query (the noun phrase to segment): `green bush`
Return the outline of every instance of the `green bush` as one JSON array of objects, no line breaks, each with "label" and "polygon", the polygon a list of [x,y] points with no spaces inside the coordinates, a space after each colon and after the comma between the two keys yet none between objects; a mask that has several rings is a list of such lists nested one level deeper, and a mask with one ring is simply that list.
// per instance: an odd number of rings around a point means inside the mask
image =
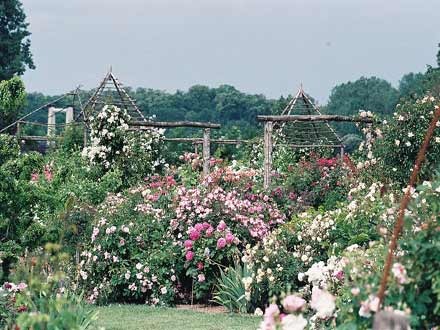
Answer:
[{"label": "green bush", "polygon": [[4,134],[0,134],[0,166],[1,166],[8,161],[12,159],[16,159],[19,156],[20,152],[20,148],[18,143],[15,137],[10,135]]},{"label": "green bush", "polygon": [[[383,138],[377,140],[377,144],[374,149],[374,155],[379,161],[383,168],[378,172],[391,182],[396,182],[403,186],[407,185],[418,152],[421,146],[430,123],[432,119],[434,110],[438,107],[438,100],[431,96],[425,96],[424,98],[414,101],[408,101],[402,104],[397,105],[393,118],[382,127]],[[420,180],[429,180],[440,163],[440,130],[438,127],[435,131],[426,156],[426,159],[421,169]]]}]

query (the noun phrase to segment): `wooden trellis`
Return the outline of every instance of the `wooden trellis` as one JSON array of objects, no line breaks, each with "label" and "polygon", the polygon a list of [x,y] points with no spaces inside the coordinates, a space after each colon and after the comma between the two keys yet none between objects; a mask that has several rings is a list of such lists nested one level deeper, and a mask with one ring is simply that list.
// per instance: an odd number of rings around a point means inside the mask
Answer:
[{"label": "wooden trellis", "polygon": [[[342,141],[335,131],[328,122],[318,121],[284,121],[273,124],[274,142],[275,145],[288,145],[292,147],[305,148],[323,147],[340,148],[343,153],[343,145]],[[299,90],[282,111],[281,116],[299,115],[300,116],[310,116],[323,115],[314,103],[310,97],[306,94],[301,86]]]},{"label": "wooden trellis", "polygon": [[[257,120],[264,122],[264,176],[263,180],[264,188],[269,189],[271,182],[272,167],[273,155],[273,129],[275,124],[282,126],[284,124],[290,122],[296,123],[300,122],[317,123],[327,123],[331,121],[344,122],[357,122],[372,123],[375,121],[371,118],[342,116],[336,115],[283,115],[279,116],[257,116]],[[322,144],[318,146],[341,147],[343,153],[342,145],[326,145]],[[294,147],[305,147],[308,145],[302,144],[300,145],[291,145]],[[316,146],[315,144],[310,146]]]}]

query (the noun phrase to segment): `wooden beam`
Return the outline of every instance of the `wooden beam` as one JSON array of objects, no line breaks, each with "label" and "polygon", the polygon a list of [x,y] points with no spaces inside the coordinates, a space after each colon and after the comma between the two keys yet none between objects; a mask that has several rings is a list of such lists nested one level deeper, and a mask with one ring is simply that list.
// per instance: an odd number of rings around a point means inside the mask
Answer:
[{"label": "wooden beam", "polygon": [[[187,142],[192,143],[196,145],[199,144],[203,144],[203,138],[165,138],[162,140],[170,142]],[[221,144],[225,144],[238,145],[246,143],[250,143],[250,141],[244,140],[224,139],[211,139],[210,142],[212,143]]]},{"label": "wooden beam", "polygon": [[273,122],[271,121],[266,121],[264,127],[264,165],[263,163],[264,168],[264,172],[263,183],[264,189],[268,189],[269,188],[271,183],[272,161],[272,138]]},{"label": "wooden beam", "polygon": [[50,141],[58,139],[56,138],[58,137],[54,137],[50,138],[46,136],[18,136],[20,137],[16,137],[20,140],[38,141]]},{"label": "wooden beam", "polygon": [[202,151],[203,155],[203,175],[205,178],[208,174],[209,176],[210,156],[210,131],[209,127],[204,129],[203,142],[203,147]]},{"label": "wooden beam", "polygon": [[207,122],[203,122],[181,121],[171,122],[149,121],[133,121],[128,124],[132,127],[157,127],[161,128],[174,127],[188,127],[205,128],[209,128],[218,129],[221,127],[220,124],[218,124]]},{"label": "wooden beam", "polygon": [[328,121],[343,122],[361,122],[370,123],[377,122],[375,119],[367,117],[356,117],[337,115],[284,115],[280,116],[270,115],[261,115],[257,116],[257,121],[269,122],[267,121],[276,122],[293,122],[297,121],[314,122],[322,121],[326,122]]}]

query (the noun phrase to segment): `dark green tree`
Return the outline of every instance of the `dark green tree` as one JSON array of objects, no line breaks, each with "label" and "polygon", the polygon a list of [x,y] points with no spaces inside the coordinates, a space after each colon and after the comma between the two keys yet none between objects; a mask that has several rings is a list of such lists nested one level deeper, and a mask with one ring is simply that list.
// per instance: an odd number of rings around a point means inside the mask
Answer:
[{"label": "dark green tree", "polygon": [[[325,112],[331,114],[336,114],[352,116],[358,114],[359,110],[364,110],[373,112],[381,116],[387,116],[392,114],[397,103],[399,95],[398,91],[388,82],[382,79],[375,77],[366,78],[362,77],[353,82],[349,82],[338,85],[332,89],[328,104],[325,108]],[[358,132],[355,126],[351,124],[341,124],[337,126],[339,131],[342,135]]]},{"label": "dark green tree", "polygon": [[30,33],[28,30],[28,23],[26,23],[26,16],[24,12],[22,4],[19,0],[2,0],[0,3],[0,81],[9,79],[16,75],[22,75],[25,71],[27,67],[31,69],[35,69],[30,48]]}]

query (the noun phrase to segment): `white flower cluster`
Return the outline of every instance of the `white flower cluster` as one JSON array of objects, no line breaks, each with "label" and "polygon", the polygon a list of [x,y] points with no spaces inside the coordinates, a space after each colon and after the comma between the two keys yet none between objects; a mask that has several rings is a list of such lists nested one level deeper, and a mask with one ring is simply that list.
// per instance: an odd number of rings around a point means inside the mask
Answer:
[{"label": "white flower cluster", "polygon": [[328,290],[332,286],[342,282],[344,278],[344,268],[348,262],[348,258],[338,258],[334,256],[331,256],[326,263],[322,261],[315,263],[304,273],[298,273],[298,280],[303,281],[307,278],[307,282],[313,286]]},{"label": "white flower cluster", "polygon": [[323,214],[316,214],[312,219],[308,219],[311,215],[305,212],[298,215],[303,220],[301,230],[298,231],[297,239],[301,243],[294,247],[296,248],[293,256],[299,259],[306,265],[311,263],[317,255],[320,255],[322,242],[328,239],[331,230],[335,229],[335,220],[339,215],[342,212],[340,208],[335,210],[329,211]]},{"label": "white flower cluster", "polygon": [[[146,155],[154,153],[154,146],[162,140],[164,132],[163,129],[150,128],[143,130],[141,134],[136,134],[133,132],[129,132],[129,122],[131,118],[125,109],[121,109],[116,106],[111,106],[105,105],[96,117],[89,117],[91,130],[90,133],[91,141],[91,145],[84,148],[82,153],[83,157],[87,158],[91,164],[96,165],[96,164],[103,165],[107,170],[119,157],[130,158],[134,151],[140,152]],[[159,159],[155,159],[152,165],[155,168],[160,165],[164,164],[164,160]]]}]

